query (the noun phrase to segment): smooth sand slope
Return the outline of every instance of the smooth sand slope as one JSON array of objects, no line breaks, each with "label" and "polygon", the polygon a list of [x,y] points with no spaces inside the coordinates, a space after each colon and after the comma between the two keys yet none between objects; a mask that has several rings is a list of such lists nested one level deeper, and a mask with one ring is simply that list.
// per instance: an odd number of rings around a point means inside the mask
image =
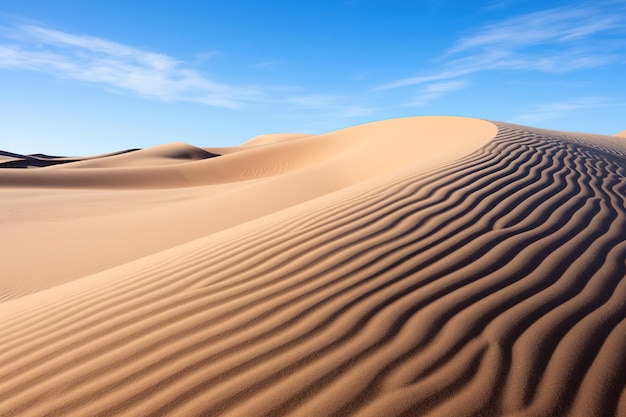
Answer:
[{"label": "smooth sand slope", "polygon": [[[427,117],[383,121],[322,135],[260,137],[235,149],[195,148],[180,143],[129,153],[123,162],[113,156],[43,168],[0,170],[2,280],[0,318],[0,416],[102,415],[296,416],[626,416],[626,140],[617,137],[558,132],[465,118]],[[194,157],[180,157],[179,149],[193,150]],[[202,151],[223,156],[202,158]]]},{"label": "smooth sand slope", "polygon": [[[0,242],[0,252],[11,262],[5,262],[6,279],[0,281],[0,300],[19,296],[68,281],[124,263],[309,200],[408,165],[416,165],[425,169],[471,152],[489,141],[498,131],[491,123],[474,119],[430,117],[393,120],[358,126],[319,136],[294,141],[294,135],[262,135],[218,158],[209,157],[223,152],[215,147],[211,153],[183,144],[170,144],[119,155],[109,155],[43,169],[15,170],[0,170],[0,198],[7,202],[7,210],[0,213],[4,237]],[[186,164],[181,157],[189,154],[201,157],[189,157]],[[195,188],[179,187],[193,181]],[[465,132],[459,141],[460,130]]]}]

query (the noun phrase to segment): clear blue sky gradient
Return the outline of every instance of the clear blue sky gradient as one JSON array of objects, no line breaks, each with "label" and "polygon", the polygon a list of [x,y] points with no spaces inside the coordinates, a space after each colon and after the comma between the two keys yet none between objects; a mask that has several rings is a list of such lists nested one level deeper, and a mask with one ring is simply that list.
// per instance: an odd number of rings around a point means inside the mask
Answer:
[{"label": "clear blue sky gradient", "polygon": [[140,1],[116,0],[3,0],[0,4],[0,149],[22,153],[91,154],[177,141],[203,146],[229,146],[239,144],[258,134],[284,132],[320,133],[381,119],[420,115],[461,115],[563,130],[613,134],[626,129],[626,0],[613,0],[584,2],[511,0],[458,1],[440,0],[346,0],[188,1],[170,0]]}]

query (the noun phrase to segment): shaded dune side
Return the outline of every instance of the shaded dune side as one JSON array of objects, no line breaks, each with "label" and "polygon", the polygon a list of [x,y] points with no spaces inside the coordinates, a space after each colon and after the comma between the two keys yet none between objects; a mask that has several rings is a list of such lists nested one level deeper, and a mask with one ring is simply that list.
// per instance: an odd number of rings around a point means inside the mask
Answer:
[{"label": "shaded dune side", "polygon": [[126,150],[110,153],[86,157],[75,157],[53,156],[42,154],[22,155],[4,151],[0,151],[0,168],[38,168],[62,165],[92,160],[130,153],[139,150],[137,149],[130,149]]},{"label": "shaded dune side", "polygon": [[51,159],[27,158],[21,159],[16,159],[0,162],[0,168],[7,169],[14,169],[39,168],[52,166],[66,164],[72,162],[78,161],[79,160]]},{"label": "shaded dune side", "polygon": [[130,415],[323,416],[508,415],[626,416],[626,272],[626,152],[620,143],[609,153],[588,145],[606,146],[603,138],[584,135],[565,136],[500,124],[497,138],[473,154],[424,174],[408,170],[322,198],[52,290],[0,304],[0,401],[8,415]]},{"label": "shaded dune side", "polygon": [[101,158],[88,159],[57,166],[56,169],[79,168],[109,168],[132,167],[158,166],[171,164],[175,164],[206,159],[218,156],[218,155],[203,149],[184,143],[177,142],[140,149],[130,153],[123,153],[100,157]]}]

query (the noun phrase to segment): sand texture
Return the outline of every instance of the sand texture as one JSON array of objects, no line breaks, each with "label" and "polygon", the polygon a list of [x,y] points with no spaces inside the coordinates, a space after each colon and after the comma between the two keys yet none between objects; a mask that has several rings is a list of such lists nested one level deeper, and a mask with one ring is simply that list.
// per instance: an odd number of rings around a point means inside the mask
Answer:
[{"label": "sand texture", "polygon": [[262,135],[233,148],[200,148],[180,143],[87,158],[0,153],[0,416],[534,416],[626,416],[626,138],[554,131],[460,117],[418,117],[371,123],[321,135]]}]

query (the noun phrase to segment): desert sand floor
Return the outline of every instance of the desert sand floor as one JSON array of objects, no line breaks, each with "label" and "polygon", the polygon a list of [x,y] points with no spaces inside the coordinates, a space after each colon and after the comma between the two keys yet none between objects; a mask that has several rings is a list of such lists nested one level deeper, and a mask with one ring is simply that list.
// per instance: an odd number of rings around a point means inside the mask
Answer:
[{"label": "desert sand floor", "polygon": [[5,416],[520,416],[626,416],[626,138],[562,132],[456,117],[417,117],[372,123],[321,135],[265,135],[233,148],[203,148],[177,143],[86,158],[0,153],[0,415]]}]

